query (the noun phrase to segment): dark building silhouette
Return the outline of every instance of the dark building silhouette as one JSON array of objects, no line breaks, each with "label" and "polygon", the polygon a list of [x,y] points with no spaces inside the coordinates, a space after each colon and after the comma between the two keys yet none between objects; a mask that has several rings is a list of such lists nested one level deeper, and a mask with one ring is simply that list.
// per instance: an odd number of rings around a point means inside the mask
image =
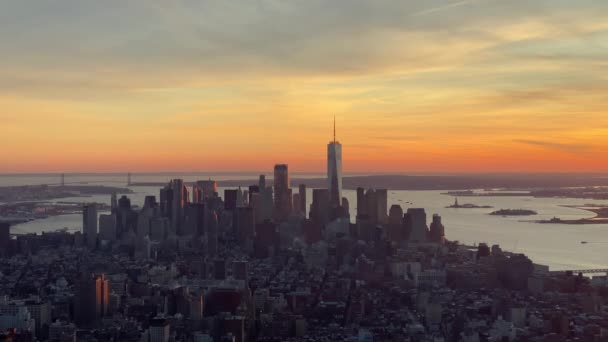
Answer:
[{"label": "dark building silhouette", "polygon": [[287,219],[292,209],[292,196],[290,186],[289,174],[288,169],[288,165],[284,164],[277,164],[274,168],[274,193],[275,215],[278,221],[283,221]]},{"label": "dark building silhouette", "polygon": [[403,208],[399,205],[392,205],[389,211],[387,233],[389,241],[393,242],[398,244],[404,241],[407,237],[404,230],[403,221]]},{"label": "dark building silhouette", "polygon": [[90,326],[108,314],[109,290],[109,283],[102,273],[101,275],[94,275],[81,279],[76,286],[75,299],[75,321],[80,326]]},{"label": "dark building silhouette", "polygon": [[202,203],[203,201],[202,191],[201,187],[197,184],[194,184],[192,187],[192,197],[191,202],[194,203]]},{"label": "dark building silhouette", "polygon": [[234,189],[225,189],[224,192],[224,209],[227,210],[233,211],[237,208],[237,204],[238,190]]},{"label": "dark building silhouette", "polygon": [[329,222],[330,214],[330,210],[329,201],[330,201],[328,189],[313,189],[313,199],[312,201],[309,218],[321,226],[325,226]]},{"label": "dark building silhouette", "polygon": [[160,205],[162,214],[170,219],[170,229],[172,234],[176,234],[179,230],[183,223],[185,205],[188,203],[189,197],[188,191],[181,179],[172,179],[160,192]]},{"label": "dark building silhouette", "polygon": [[342,145],[336,140],[335,119],[334,119],[333,140],[327,146],[327,185],[330,197],[329,201],[332,208],[340,205],[342,197]]},{"label": "dark building silhouette", "polygon": [[261,223],[256,224],[256,233],[254,246],[254,250],[255,256],[261,258],[265,258],[269,256],[277,247],[279,242],[277,228],[276,224],[269,220],[267,220]]},{"label": "dark building silhouette", "polygon": [[426,218],[426,211],[422,208],[409,208],[404,216],[404,221],[405,229],[408,234],[408,241],[415,243],[424,243],[428,241],[428,230]]},{"label": "dark building silhouette", "polygon": [[90,204],[83,206],[83,213],[82,211],[83,219],[83,233],[85,237],[87,247],[93,249],[95,248],[97,243],[98,225],[97,208],[95,204]]},{"label": "dark building silhouette", "polygon": [[243,207],[241,208],[237,208],[234,213],[233,224],[235,230],[235,234],[239,243],[240,247],[248,247],[249,243],[253,242],[255,234],[255,212],[253,208],[249,207]]},{"label": "dark building silhouette", "polygon": [[445,229],[441,221],[441,216],[437,215],[439,214],[435,214],[434,213],[432,222],[430,226],[430,230],[429,237],[431,242],[440,243],[444,243],[445,239]]},{"label": "dark building silhouette", "polygon": [[260,189],[259,185],[250,185],[248,188],[248,202],[251,206],[252,201],[252,197],[256,194],[258,194],[260,193]]},{"label": "dark building silhouette", "polygon": [[205,230],[205,205],[202,203],[189,203],[185,209],[185,216],[184,229],[181,230],[181,235],[203,235]]},{"label": "dark building silhouette", "polygon": [[215,256],[218,252],[218,240],[219,230],[218,217],[216,212],[212,210],[207,209],[205,212],[205,218],[206,250],[206,254],[209,256]]},{"label": "dark building silhouette", "polygon": [[11,238],[10,237],[10,224],[6,222],[0,222],[0,256],[7,256],[8,254],[10,243]]},{"label": "dark building silhouette", "polygon": [[196,185],[200,188],[201,192],[201,201],[204,201],[210,198],[215,197],[218,195],[218,189],[217,182],[213,180],[209,179],[210,180],[205,180],[197,181]]},{"label": "dark building silhouette", "polygon": [[306,185],[304,184],[300,184],[298,188],[299,190],[300,205],[299,209],[302,214],[306,215],[307,209],[307,202]]},{"label": "dark building silhouette", "polygon": [[387,189],[382,189],[375,190],[370,188],[366,191],[362,188],[357,188],[357,218],[363,215],[367,215],[369,219],[375,224],[387,222]]}]

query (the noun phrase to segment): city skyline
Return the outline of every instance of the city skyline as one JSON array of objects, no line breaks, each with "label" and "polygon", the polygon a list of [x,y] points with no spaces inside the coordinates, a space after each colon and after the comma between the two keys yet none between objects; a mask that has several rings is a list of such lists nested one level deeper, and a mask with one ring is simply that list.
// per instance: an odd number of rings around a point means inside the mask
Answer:
[{"label": "city skyline", "polygon": [[214,170],[218,171],[263,170],[279,159],[301,172],[324,171],[323,145],[331,134],[331,119],[335,115],[340,124],[340,141],[350,148],[344,159],[344,172],[541,172],[556,171],[607,172],[608,117],[606,113],[606,48],[608,3],[597,1],[500,1],[494,0],[436,1],[326,2],[287,3],[270,1],[224,3],[184,1],[170,3],[138,0],[123,6],[63,0],[52,4],[24,1],[0,4],[3,65],[0,69],[1,145],[15,147],[0,149],[0,172],[141,172]]}]

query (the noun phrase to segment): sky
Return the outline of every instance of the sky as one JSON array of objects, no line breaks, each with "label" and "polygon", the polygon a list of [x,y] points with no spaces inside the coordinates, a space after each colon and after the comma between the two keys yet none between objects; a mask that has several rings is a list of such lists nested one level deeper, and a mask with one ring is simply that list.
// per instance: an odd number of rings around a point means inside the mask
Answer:
[{"label": "sky", "polygon": [[608,172],[608,0],[242,0],[0,0],[0,172],[115,172],[271,170],[274,163],[288,163],[293,172],[325,171],[327,144],[332,138],[332,123],[335,115],[345,172]]}]

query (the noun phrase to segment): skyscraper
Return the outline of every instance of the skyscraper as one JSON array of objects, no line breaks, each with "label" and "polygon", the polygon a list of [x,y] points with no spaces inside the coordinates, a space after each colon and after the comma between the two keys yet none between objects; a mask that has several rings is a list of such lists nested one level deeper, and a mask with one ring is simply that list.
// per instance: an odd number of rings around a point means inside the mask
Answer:
[{"label": "skyscraper", "polygon": [[182,227],[184,216],[184,208],[189,199],[188,190],[181,179],[174,179],[169,182],[169,184],[162,189],[160,193],[161,203],[161,210],[164,215],[170,218],[171,224],[171,234],[177,234]]},{"label": "skyscraper", "polygon": [[75,303],[75,320],[80,325],[89,325],[106,315],[108,311],[109,289],[109,283],[102,273],[101,275],[96,275],[82,279],[77,285]]},{"label": "skyscraper", "polygon": [[197,184],[194,184],[192,187],[192,203],[202,203],[202,191],[201,187]]},{"label": "skyscraper", "polygon": [[86,243],[89,248],[94,248],[96,247],[98,228],[97,213],[97,209],[95,204],[90,204],[83,206],[83,234],[85,235]]},{"label": "skyscraper", "polygon": [[333,208],[339,206],[342,196],[342,145],[336,141],[335,124],[335,116],[334,118],[334,130],[333,141],[328,144],[327,165],[327,175],[328,187],[330,194],[330,204]]},{"label": "skyscraper", "polygon": [[404,216],[405,231],[409,233],[408,240],[409,242],[418,243],[423,243],[427,242],[428,235],[429,233],[427,225],[425,209],[421,208],[409,208]]},{"label": "skyscraper", "polygon": [[10,242],[10,224],[7,222],[0,222],[0,256],[9,254],[8,253],[8,249]]},{"label": "skyscraper", "polygon": [[216,193],[217,195],[218,189],[217,182],[213,180],[210,179],[205,181],[202,180],[197,182],[198,187],[201,189],[201,195],[200,199],[203,201],[209,198],[214,197]]},{"label": "skyscraper", "polygon": [[306,216],[307,208],[307,202],[306,189],[306,185],[304,184],[300,184],[299,187],[300,206],[299,210]]},{"label": "skyscraper", "polygon": [[275,211],[276,216],[279,221],[285,220],[289,215],[291,211],[292,203],[291,193],[290,188],[290,183],[288,169],[288,164],[277,164],[274,168],[274,198],[276,213]]}]

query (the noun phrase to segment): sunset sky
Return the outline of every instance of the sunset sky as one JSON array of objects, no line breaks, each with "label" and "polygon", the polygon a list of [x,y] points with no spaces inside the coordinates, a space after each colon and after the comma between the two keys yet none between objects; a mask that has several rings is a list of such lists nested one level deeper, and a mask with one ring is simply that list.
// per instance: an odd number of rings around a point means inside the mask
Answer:
[{"label": "sunset sky", "polygon": [[338,125],[338,139],[343,145],[344,172],[608,171],[608,0],[368,0],[217,0],[0,0],[0,172],[177,171],[268,170],[276,163],[288,163],[293,171],[324,171],[334,114]]}]

